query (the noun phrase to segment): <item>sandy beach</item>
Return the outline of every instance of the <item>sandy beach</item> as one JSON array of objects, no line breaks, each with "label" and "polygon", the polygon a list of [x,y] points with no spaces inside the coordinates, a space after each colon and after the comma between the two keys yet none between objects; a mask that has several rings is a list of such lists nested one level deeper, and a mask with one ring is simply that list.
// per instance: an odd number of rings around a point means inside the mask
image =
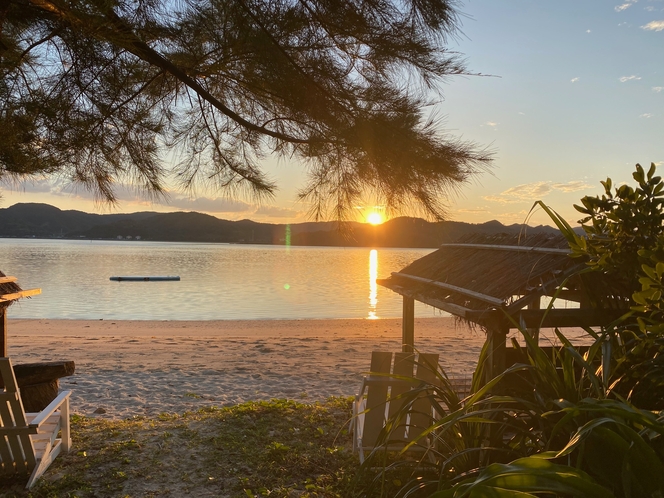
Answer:
[{"label": "sandy beach", "polygon": [[[117,419],[135,416],[154,416],[162,412],[179,413],[209,405],[221,406],[251,400],[286,398],[310,402],[333,396],[348,396],[356,393],[363,373],[369,369],[370,352],[374,350],[399,351],[401,341],[401,319],[351,320],[196,321],[31,320],[9,319],[8,353],[15,364],[42,361],[75,360],[76,375],[61,379],[61,389],[72,389],[72,411],[81,415]],[[415,328],[416,348],[425,352],[438,352],[445,370],[451,375],[472,372],[484,339],[484,332],[469,330],[451,318],[417,318]]]},{"label": "sandy beach", "polygon": [[[183,412],[210,405],[221,406],[251,400],[285,398],[311,402],[334,396],[348,396],[356,394],[362,375],[368,371],[371,350],[399,351],[401,347],[401,319],[194,321],[25,320],[8,319],[8,353],[15,364],[43,361],[75,360],[77,370],[73,376],[61,379],[61,389],[72,389],[72,410],[76,414],[112,419]],[[415,346],[419,351],[439,353],[441,365],[451,377],[472,373],[485,338],[482,330],[472,330],[449,317],[415,319]]]}]

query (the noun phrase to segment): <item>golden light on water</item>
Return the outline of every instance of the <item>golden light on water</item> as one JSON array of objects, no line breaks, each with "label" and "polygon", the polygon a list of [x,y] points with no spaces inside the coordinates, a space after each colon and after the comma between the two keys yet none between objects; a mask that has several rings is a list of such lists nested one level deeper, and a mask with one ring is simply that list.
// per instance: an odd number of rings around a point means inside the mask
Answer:
[{"label": "golden light on water", "polygon": [[368,319],[377,319],[376,308],[378,300],[377,299],[377,285],[376,281],[378,274],[378,251],[374,249],[370,251],[369,264],[369,284],[370,288],[369,301],[369,306]]},{"label": "golden light on water", "polygon": [[373,225],[377,225],[381,224],[385,221],[383,216],[381,213],[374,211],[367,215],[367,222]]}]

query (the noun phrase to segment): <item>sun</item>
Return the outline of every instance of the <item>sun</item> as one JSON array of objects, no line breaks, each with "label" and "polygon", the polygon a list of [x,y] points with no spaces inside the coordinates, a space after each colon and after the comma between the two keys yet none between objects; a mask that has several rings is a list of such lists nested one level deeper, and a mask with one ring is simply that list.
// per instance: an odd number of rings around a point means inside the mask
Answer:
[{"label": "sun", "polygon": [[371,212],[367,217],[367,222],[373,225],[378,225],[384,222],[384,220],[383,215],[377,212]]}]

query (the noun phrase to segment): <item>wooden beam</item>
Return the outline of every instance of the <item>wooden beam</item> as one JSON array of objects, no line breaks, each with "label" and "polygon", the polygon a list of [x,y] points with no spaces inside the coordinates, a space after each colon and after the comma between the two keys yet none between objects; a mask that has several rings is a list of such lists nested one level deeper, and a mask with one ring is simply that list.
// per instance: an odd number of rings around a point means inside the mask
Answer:
[{"label": "wooden beam", "polygon": [[[535,341],[537,345],[539,342],[539,334],[540,330],[539,327],[531,327],[527,329],[528,332]],[[541,310],[541,299],[539,296],[528,305],[528,309],[533,310]]]},{"label": "wooden beam", "polygon": [[[629,310],[612,309],[571,308],[566,309],[538,310],[534,309],[524,310],[518,310],[510,314],[517,323],[526,328],[574,327],[607,325],[614,321]],[[381,279],[376,282],[404,296],[407,296],[431,306],[448,312],[454,315],[482,325],[498,320],[507,323],[511,329],[515,327],[508,319],[504,311],[495,309],[475,310],[424,295],[416,292],[411,289],[401,286],[391,279]]]},{"label": "wooden beam", "polygon": [[403,296],[402,339],[402,352],[414,352],[414,299],[411,297]]},{"label": "wooden beam", "polygon": [[540,322],[542,327],[578,327],[587,326],[587,327],[608,325],[622,316],[630,310],[625,309],[621,310],[617,309],[590,309],[572,308],[570,309],[534,310],[524,310],[519,313],[519,319],[523,319],[524,323],[530,327],[538,327]]},{"label": "wooden beam", "polygon": [[[485,382],[488,383],[498,375],[505,371],[507,351],[506,348],[506,338],[509,328],[499,321],[495,321],[487,324],[486,329],[487,336],[485,345],[486,349],[485,361],[483,365]],[[489,442],[489,446],[495,447],[498,439],[502,439],[502,435],[495,424],[486,424],[483,430]],[[497,395],[503,394],[501,384],[501,382],[492,388],[491,393]],[[488,405],[491,407],[496,405]]]},{"label": "wooden beam", "polygon": [[[511,315],[514,320],[523,327],[528,328],[542,327],[546,328],[557,327],[587,327],[608,325],[629,311],[628,310],[608,309],[571,308],[573,309],[532,310],[522,310]],[[466,313],[466,318],[471,321],[482,324],[500,320],[508,323],[510,328],[515,328],[503,311],[498,310],[472,311]]]},{"label": "wooden beam", "polygon": [[406,289],[401,295],[406,295],[411,294],[414,299],[425,304],[449,313],[453,315],[465,318],[467,312],[474,311],[465,307],[440,300],[415,293],[409,293]]},{"label": "wooden beam", "polygon": [[569,249],[552,248],[542,247],[532,247],[518,246],[502,245],[480,244],[458,243],[450,243],[448,244],[443,244],[439,247],[470,248],[475,249],[498,250],[517,252],[541,253],[545,254],[568,255],[572,253]]},{"label": "wooden beam", "polygon": [[586,297],[586,293],[580,290],[568,290],[564,289],[559,291],[557,289],[553,289],[550,291],[546,291],[543,295],[551,297],[555,297],[562,300],[571,301],[581,303]]},{"label": "wooden beam", "polygon": [[393,280],[387,279],[377,279],[376,282],[381,285],[403,296],[411,297],[417,301],[460,317],[465,318],[466,314],[475,311],[468,308],[424,295],[416,292],[409,288],[403,287],[397,284]]},{"label": "wooden beam", "polygon": [[0,308],[0,352],[2,353],[2,357],[7,357],[7,311],[6,307],[4,308]]},{"label": "wooden beam", "polygon": [[487,356],[485,366],[485,379],[488,382],[504,371],[506,363],[506,338],[509,331],[509,327],[496,323],[487,327],[487,337],[486,341],[488,345]]},{"label": "wooden beam", "polygon": [[466,296],[497,306],[503,306],[504,302],[503,300],[484,294],[460,287],[426,278],[416,276],[397,272],[393,272],[392,275],[394,277],[407,279],[434,286],[453,291]]},{"label": "wooden beam", "polygon": [[[553,296],[562,282],[580,269],[580,267],[586,265],[581,265],[577,266],[571,267],[564,272],[557,275],[552,279],[540,284],[539,286],[527,290],[526,294],[512,303],[506,308],[507,312],[511,314],[525,307],[531,303],[534,298],[538,298],[542,295],[546,295]],[[573,299],[567,298],[560,294],[557,298],[569,300],[575,300]],[[572,292],[564,290],[561,292]]]},{"label": "wooden beam", "polygon": [[17,278],[13,276],[3,276],[5,277],[0,277],[0,284],[11,283],[16,282],[17,280]]},{"label": "wooden beam", "polygon": [[15,293],[0,295],[0,302],[3,302],[15,300],[22,298],[31,296],[41,294],[41,289],[36,288],[34,289],[23,290]]}]

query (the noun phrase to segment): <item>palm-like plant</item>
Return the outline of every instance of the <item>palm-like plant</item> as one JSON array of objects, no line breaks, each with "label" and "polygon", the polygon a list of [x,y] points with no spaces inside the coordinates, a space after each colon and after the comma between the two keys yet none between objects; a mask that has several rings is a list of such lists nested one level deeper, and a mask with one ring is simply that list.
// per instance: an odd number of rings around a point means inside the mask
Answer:
[{"label": "palm-like plant", "polygon": [[[619,320],[598,333],[590,329],[586,330],[593,342],[583,356],[559,330],[555,331],[561,346],[547,354],[526,331],[522,331],[526,362],[515,365],[485,384],[482,366],[486,350],[481,354],[470,395],[462,402],[456,398],[445,374],[441,373],[437,383],[412,391],[400,417],[404,417],[416,396],[428,396],[438,413],[437,421],[420,434],[434,441],[431,452],[435,455],[435,475],[426,460],[404,461],[386,466],[386,471],[409,464],[412,478],[400,491],[399,496],[470,497],[506,497],[567,496],[590,497],[664,497],[664,413],[658,414],[664,389],[664,234],[662,229],[664,186],[653,165],[647,174],[638,164],[634,177],[639,185],[635,190],[622,185],[613,196],[610,179],[604,183],[607,194],[600,199],[584,198],[579,210],[588,216],[587,238],[579,237],[559,215],[540,203],[568,239],[574,255],[588,258],[588,272],[602,272],[613,277],[620,286],[633,290],[632,309]],[[639,227],[656,227],[649,233],[633,229],[634,219],[641,220]]]}]

